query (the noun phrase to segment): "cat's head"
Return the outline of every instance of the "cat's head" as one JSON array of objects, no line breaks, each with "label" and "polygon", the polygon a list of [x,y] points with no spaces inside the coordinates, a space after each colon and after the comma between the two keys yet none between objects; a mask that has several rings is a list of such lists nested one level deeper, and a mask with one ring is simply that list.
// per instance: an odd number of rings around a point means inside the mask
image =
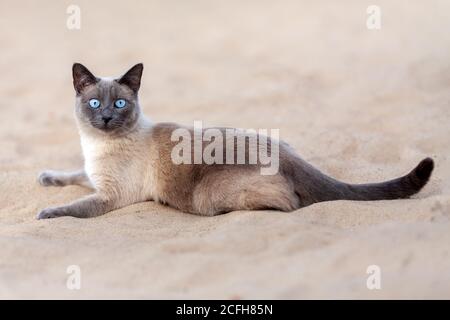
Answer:
[{"label": "cat's head", "polygon": [[76,93],[76,115],[79,123],[82,128],[94,132],[109,135],[122,135],[126,134],[135,128],[140,115],[140,109],[138,99],[138,94],[143,68],[143,64],[136,64],[122,76],[118,78],[100,78],[93,75],[86,67],[79,63],[75,63],[72,68],[73,76],[73,82]]}]

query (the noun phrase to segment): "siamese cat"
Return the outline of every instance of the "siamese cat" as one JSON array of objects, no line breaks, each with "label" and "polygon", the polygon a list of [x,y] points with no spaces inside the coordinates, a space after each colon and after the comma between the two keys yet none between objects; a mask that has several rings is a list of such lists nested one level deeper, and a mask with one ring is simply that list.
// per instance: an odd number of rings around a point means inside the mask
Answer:
[{"label": "siamese cat", "polygon": [[[96,217],[116,209],[139,202],[152,200],[191,214],[212,216],[238,210],[268,210],[291,211],[322,201],[343,200],[378,200],[407,198],[421,190],[430,178],[434,166],[433,159],[425,158],[409,174],[387,182],[367,184],[350,184],[338,181],[324,174],[303,160],[284,142],[278,141],[279,168],[275,175],[261,175],[261,162],[238,164],[174,163],[171,154],[177,142],[171,138],[174,130],[184,127],[171,123],[152,123],[142,113],[139,105],[138,96],[143,68],[143,64],[137,64],[119,78],[98,78],[82,65],[76,62],[72,67],[74,88],[76,92],[75,112],[84,159],[84,168],[74,172],[43,171],[37,180],[44,186],[80,185],[92,189],[94,193],[66,205],[47,208],[38,213],[37,218],[42,219],[69,216],[81,218]],[[246,160],[257,150],[250,147],[246,151]],[[274,141],[269,139],[266,145],[270,153]]]}]

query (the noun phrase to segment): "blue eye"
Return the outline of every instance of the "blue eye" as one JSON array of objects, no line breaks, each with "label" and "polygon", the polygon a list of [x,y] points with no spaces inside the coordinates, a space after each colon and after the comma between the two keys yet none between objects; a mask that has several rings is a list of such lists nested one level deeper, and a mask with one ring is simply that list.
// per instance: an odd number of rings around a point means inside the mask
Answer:
[{"label": "blue eye", "polygon": [[100,105],[100,101],[97,99],[90,99],[89,102],[90,107],[95,109],[96,107],[97,109]]},{"label": "blue eye", "polygon": [[119,99],[115,101],[115,107],[120,108],[124,108],[126,105],[126,101],[123,99]]}]

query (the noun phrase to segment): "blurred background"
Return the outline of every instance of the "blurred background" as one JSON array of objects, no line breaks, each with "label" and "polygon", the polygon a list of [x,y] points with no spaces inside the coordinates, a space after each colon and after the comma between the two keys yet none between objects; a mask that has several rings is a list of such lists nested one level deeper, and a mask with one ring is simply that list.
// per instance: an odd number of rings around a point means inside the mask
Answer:
[{"label": "blurred background", "polygon": [[[0,0],[0,231],[4,240],[1,276],[8,289],[2,296],[33,296],[32,284],[49,285],[48,296],[57,293],[53,260],[65,266],[68,248],[72,248],[76,257],[87,263],[94,261],[98,252],[113,255],[145,241],[160,243],[167,233],[184,244],[186,237],[193,240],[192,249],[205,245],[189,238],[199,233],[218,246],[246,243],[251,248],[268,254],[250,261],[252,266],[262,266],[266,260],[280,261],[280,266],[258,270],[230,265],[221,285],[204,276],[196,288],[192,273],[184,278],[181,266],[190,264],[198,276],[208,263],[200,259],[172,260],[177,246],[136,249],[136,256],[130,259],[144,275],[149,269],[160,272],[159,290],[167,297],[248,297],[333,297],[339,284],[342,296],[368,296],[368,292],[352,284],[352,257],[361,257],[364,271],[370,259],[349,244],[359,242],[378,248],[379,261],[391,261],[376,244],[378,240],[367,240],[362,229],[358,240],[344,242],[341,247],[318,252],[316,258],[303,256],[304,252],[337,240],[355,227],[376,225],[392,218],[396,221],[423,222],[449,212],[450,176],[449,154],[450,138],[450,1],[378,0],[374,3],[360,0],[330,1],[270,0],[222,1],[193,0],[138,1],[18,1]],[[43,189],[35,183],[37,172],[44,169],[73,169],[83,166],[78,135],[73,115],[74,99],[70,66],[75,62],[84,63],[96,76],[119,76],[136,63],[143,62],[145,67],[140,94],[142,109],[154,121],[172,121],[192,126],[194,120],[202,120],[206,126],[227,126],[247,128],[278,128],[282,139],[288,142],[308,161],[336,178],[352,182],[380,181],[405,173],[426,156],[434,157],[437,167],[430,185],[421,194],[422,202],[362,204],[325,204],[309,208],[296,215],[285,215],[295,222],[282,235],[271,229],[246,233],[252,239],[268,237],[267,243],[287,243],[288,252],[270,247],[262,247],[240,234],[242,225],[252,230],[253,221],[238,214],[211,220],[179,215],[171,211],[165,216],[179,220],[174,231],[172,223],[159,215],[164,210],[155,204],[146,204],[89,222],[63,219],[48,225],[33,221],[38,209],[75,199],[87,192],[77,187]],[[438,253],[415,260],[406,278],[397,279],[391,291],[383,292],[385,297],[424,293],[448,294],[442,283],[429,275],[448,265],[448,261],[435,263],[447,248],[441,244]],[[110,286],[113,293],[140,292],[140,283],[135,273]],[[92,265],[104,268],[98,279],[115,279],[115,265],[127,270],[126,262],[112,259]],[[367,7],[373,3],[381,8],[381,29],[367,29]],[[382,232],[387,247],[401,232],[412,246],[418,234],[395,228]],[[80,7],[81,28],[72,30],[67,27],[69,5]],[[128,244],[119,248],[105,245],[102,236],[106,226],[119,238],[107,239]],[[227,239],[240,239],[226,245],[213,225],[221,221],[229,226]],[[158,256],[182,274],[176,279],[152,261]],[[233,256],[232,246],[226,256],[217,256],[215,261],[223,267],[232,260],[246,261],[240,256]],[[280,268],[287,265],[285,280],[259,281]],[[321,254],[340,251],[323,268],[315,269],[312,263],[322,261]],[[29,276],[29,288],[23,281],[26,271],[34,272],[26,257],[47,276]],[[267,214],[258,218],[285,231],[277,215]],[[434,230],[434,238],[429,241],[430,248],[442,242],[445,233]],[[408,258],[414,247],[406,247],[392,256]],[[294,276],[302,264],[311,276],[298,279]],[[391,279],[402,273],[404,266],[393,263]],[[333,278],[318,289],[311,280]],[[226,283],[242,284],[241,291],[235,292]],[[87,251],[88,243],[96,243],[99,252]],[[221,252],[212,249],[204,255],[211,257]],[[170,228],[153,237],[158,227]],[[59,247],[46,239],[64,242]],[[96,294],[106,296],[98,284]],[[319,227],[319,235],[308,231]],[[421,264],[428,259],[434,266]],[[345,272],[331,275],[342,267]]]}]

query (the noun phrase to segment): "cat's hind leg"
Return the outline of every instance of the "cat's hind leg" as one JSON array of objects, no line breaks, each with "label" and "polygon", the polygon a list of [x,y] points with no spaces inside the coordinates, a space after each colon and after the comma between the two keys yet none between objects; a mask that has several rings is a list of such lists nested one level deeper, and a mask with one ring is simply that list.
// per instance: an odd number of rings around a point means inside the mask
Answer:
[{"label": "cat's hind leg", "polygon": [[260,175],[259,170],[252,172],[248,170],[236,169],[238,170],[224,170],[211,173],[202,180],[196,187],[193,192],[193,213],[201,215],[212,216],[238,210],[268,210],[291,211],[298,209],[300,206],[298,197],[295,193],[293,186],[281,175]]},{"label": "cat's hind leg", "polygon": [[39,183],[44,186],[57,186],[78,185],[83,186],[89,188],[93,188],[91,183],[84,170],[80,170],[71,172],[67,172],[48,170],[41,173],[38,178]]}]

